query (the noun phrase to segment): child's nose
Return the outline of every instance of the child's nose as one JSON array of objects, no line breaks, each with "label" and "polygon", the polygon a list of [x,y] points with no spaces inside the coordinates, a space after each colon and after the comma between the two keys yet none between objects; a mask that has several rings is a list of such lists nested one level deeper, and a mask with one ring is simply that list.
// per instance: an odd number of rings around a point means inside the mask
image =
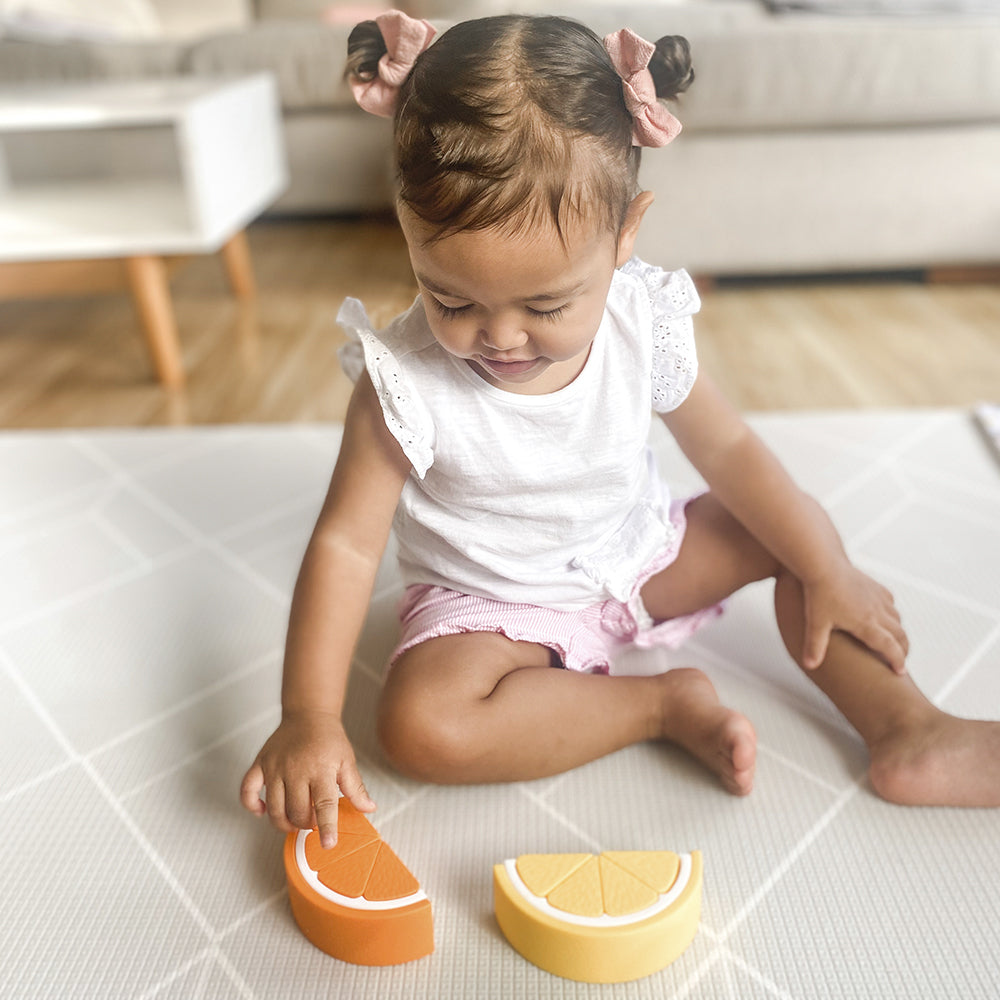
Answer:
[{"label": "child's nose", "polygon": [[513,319],[499,318],[491,321],[480,330],[480,337],[485,347],[497,351],[509,351],[524,345],[528,339],[528,334],[522,328],[519,322]]}]

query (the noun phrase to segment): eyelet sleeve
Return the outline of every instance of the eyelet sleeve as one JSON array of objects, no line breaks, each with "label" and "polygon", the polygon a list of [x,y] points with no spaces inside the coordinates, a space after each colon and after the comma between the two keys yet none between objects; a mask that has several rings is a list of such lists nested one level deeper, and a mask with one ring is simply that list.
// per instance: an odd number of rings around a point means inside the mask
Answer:
[{"label": "eyelet sleeve", "polygon": [[433,462],[433,424],[429,412],[411,388],[399,360],[383,339],[374,331],[362,303],[355,298],[346,298],[336,319],[350,339],[338,352],[342,368],[354,383],[366,369],[376,391],[387,427],[400,445],[417,475],[422,479]]},{"label": "eyelet sleeve", "polygon": [[700,309],[701,303],[693,281],[685,270],[668,272],[633,257],[622,269],[641,280],[649,296],[652,318],[652,408],[659,413],[670,412],[684,401],[694,384],[699,370],[694,337],[692,317]]}]

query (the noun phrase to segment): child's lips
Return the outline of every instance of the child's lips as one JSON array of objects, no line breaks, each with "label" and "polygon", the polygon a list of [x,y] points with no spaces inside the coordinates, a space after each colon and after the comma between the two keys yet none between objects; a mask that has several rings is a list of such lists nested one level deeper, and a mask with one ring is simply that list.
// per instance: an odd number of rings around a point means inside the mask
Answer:
[{"label": "child's lips", "polygon": [[513,375],[522,374],[531,370],[537,363],[539,359],[515,360],[507,361],[495,359],[480,355],[479,360],[487,369],[497,375]]}]

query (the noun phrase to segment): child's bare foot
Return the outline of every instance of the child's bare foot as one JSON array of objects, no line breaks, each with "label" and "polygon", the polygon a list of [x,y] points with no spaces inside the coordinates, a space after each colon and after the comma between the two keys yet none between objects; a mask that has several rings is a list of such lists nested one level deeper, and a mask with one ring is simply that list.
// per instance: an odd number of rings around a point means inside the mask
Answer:
[{"label": "child's bare foot", "polygon": [[736,795],[746,795],[752,790],[756,757],[756,736],[752,725],[746,717],[722,705],[711,682],[705,674],[694,668],[673,669],[664,675],[664,707],[662,737],[686,750],[718,776],[727,790]]},{"label": "child's bare foot", "polygon": [[876,792],[888,801],[906,805],[973,806],[1000,807],[1000,722],[961,719],[933,709],[924,715],[919,723],[902,726],[870,746],[871,758],[869,777]]}]

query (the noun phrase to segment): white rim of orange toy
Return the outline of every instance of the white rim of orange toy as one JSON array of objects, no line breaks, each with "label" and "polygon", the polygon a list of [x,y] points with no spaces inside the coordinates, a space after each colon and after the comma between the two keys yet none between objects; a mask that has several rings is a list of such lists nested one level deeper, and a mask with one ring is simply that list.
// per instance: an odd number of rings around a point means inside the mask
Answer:
[{"label": "white rim of orange toy", "polygon": [[353,909],[374,911],[396,909],[427,899],[426,893],[421,889],[411,894],[391,900],[379,901],[371,901],[361,897],[349,897],[338,893],[321,882],[318,877],[318,873],[310,867],[306,859],[305,842],[311,830],[300,830],[296,838],[295,853],[297,867],[311,889],[324,898],[339,905]]},{"label": "white rim of orange toy", "polygon": [[504,867],[512,885],[520,895],[534,907],[556,920],[585,927],[601,927],[624,926],[640,922],[657,915],[670,907],[686,888],[690,880],[692,869],[692,857],[690,853],[679,854],[680,865],[676,879],[668,891],[660,896],[657,902],[641,910],[622,916],[603,915],[595,917],[573,914],[554,907],[543,897],[535,895],[525,884],[518,873],[515,859],[509,859],[504,862]]}]

